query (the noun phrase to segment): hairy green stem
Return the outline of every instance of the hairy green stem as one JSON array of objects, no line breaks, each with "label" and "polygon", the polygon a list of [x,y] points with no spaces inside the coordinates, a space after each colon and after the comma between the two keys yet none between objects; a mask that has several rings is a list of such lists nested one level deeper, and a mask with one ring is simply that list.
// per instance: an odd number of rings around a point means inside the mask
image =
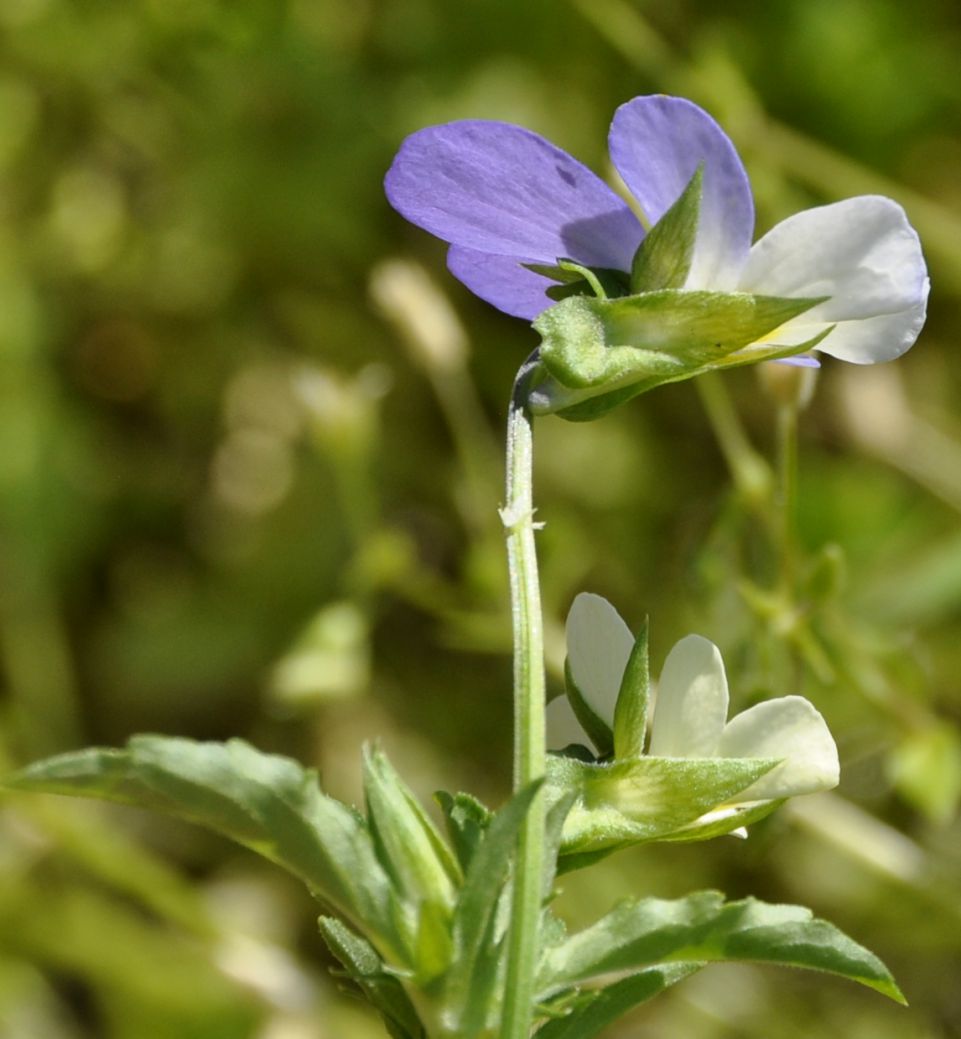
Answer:
[{"label": "hairy green stem", "polygon": [[[530,381],[537,364],[536,352],[521,368],[515,381],[508,418],[506,503],[500,514],[506,531],[512,610],[514,666],[514,791],[541,779],[545,770],[545,683],[543,634],[534,532],[532,489],[533,438],[532,417],[526,404]],[[542,793],[533,800],[520,835],[516,855],[505,994],[500,1039],[527,1039],[531,1028],[542,894],[544,827],[545,811]]]}]

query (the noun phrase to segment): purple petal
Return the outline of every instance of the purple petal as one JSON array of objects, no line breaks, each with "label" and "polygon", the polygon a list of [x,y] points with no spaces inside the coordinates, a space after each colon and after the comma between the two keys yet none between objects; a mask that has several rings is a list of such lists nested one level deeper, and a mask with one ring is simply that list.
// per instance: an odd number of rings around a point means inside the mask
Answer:
[{"label": "purple petal", "polygon": [[545,295],[545,290],[556,283],[521,266],[521,260],[512,256],[503,256],[480,252],[454,245],[449,248],[446,263],[451,273],[475,294],[508,315],[533,320],[542,310],[556,302]]},{"label": "purple petal", "polygon": [[821,367],[820,362],[811,355],[802,354],[789,357],[776,359],[772,363],[780,364],[798,367],[817,368]]},{"label": "purple petal", "polygon": [[749,182],[738,154],[726,134],[706,112],[685,99],[657,95],[636,98],[617,109],[611,126],[609,144],[612,161],[651,224],[656,223],[683,192],[700,163],[704,162],[704,180],[700,220],[691,270],[685,288],[733,289],[750,250],[754,225],[754,205]]},{"label": "purple petal", "polygon": [[533,132],[509,124],[487,121],[461,121],[422,129],[405,139],[384,181],[388,201],[408,220],[451,244],[486,253],[552,263],[565,256],[585,265],[628,269],[644,231],[631,211],[603,181],[576,160]]}]

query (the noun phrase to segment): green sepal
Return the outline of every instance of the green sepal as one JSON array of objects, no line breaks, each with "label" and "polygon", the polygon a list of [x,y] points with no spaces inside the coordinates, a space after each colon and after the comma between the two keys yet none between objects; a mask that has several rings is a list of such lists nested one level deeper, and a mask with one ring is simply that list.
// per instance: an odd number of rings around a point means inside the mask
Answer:
[{"label": "green sepal", "polygon": [[319,929],[331,953],[342,965],[347,975],[361,991],[365,997],[380,1014],[392,1039],[427,1039],[427,1034],[410,999],[398,978],[387,970],[384,963],[372,945],[337,919],[322,916],[319,920]]},{"label": "green sepal", "polygon": [[686,842],[701,841],[728,834],[754,824],[772,813],[783,804],[785,799],[779,799],[732,806],[717,813],[709,813],[692,824],[681,828],[663,839],[670,842]]},{"label": "green sepal", "polygon": [[577,720],[596,748],[598,757],[603,758],[610,757],[614,749],[614,737],[611,725],[593,710],[574,679],[569,660],[565,660],[564,674],[568,700]]},{"label": "green sepal", "polygon": [[683,963],[650,967],[601,988],[581,992],[568,999],[556,1017],[542,1025],[535,1033],[535,1039],[592,1039],[624,1014],[700,970],[700,964]]},{"label": "green sepal", "polygon": [[380,947],[403,962],[408,946],[398,926],[392,881],[380,862],[363,816],[320,791],[316,773],[285,757],[261,753],[239,739],[224,743],[203,743],[181,738],[134,736],[123,750],[91,748],[36,762],[4,781],[8,788],[98,798],[161,811],[207,827],[255,851],[299,877],[322,903],[376,938]]},{"label": "green sepal", "polygon": [[596,418],[633,396],[665,384],[684,380],[709,371],[787,357],[812,349],[831,331],[830,327],[804,343],[787,347],[770,341],[780,326],[822,302],[823,298],[787,299],[749,294],[665,289],[608,300],[583,296],[571,297],[542,312],[532,324],[542,337],[540,351],[543,373],[532,389],[529,404],[533,413],[556,413],[569,420],[582,421]]},{"label": "green sepal", "polygon": [[735,292],[688,291],[664,289],[613,299],[574,297],[544,311],[534,322],[534,328],[544,336],[540,357],[550,372],[563,385],[571,389],[593,388],[697,368],[716,362],[771,333],[780,326],[822,302],[824,298],[790,299]]},{"label": "green sepal", "polygon": [[646,617],[626,665],[615,706],[613,732],[614,757],[619,760],[639,757],[643,754],[650,689],[648,643],[649,623]]},{"label": "green sepal", "polygon": [[550,997],[551,993],[616,972],[629,971],[664,962],[704,963],[722,961],[743,961],[787,965],[824,971],[862,983],[903,1004],[904,998],[889,971],[878,958],[825,921],[814,918],[810,910],[800,906],[763,903],[752,898],[728,903],[719,892],[703,891],[675,900],[652,898],[626,900],[594,924],[547,951],[542,961],[537,982],[542,1000]]},{"label": "green sepal", "polygon": [[703,162],[698,167],[682,194],[645,236],[637,250],[633,259],[630,279],[630,293],[642,293],[660,289],[679,289],[683,287],[690,271],[698,227],[703,185]]},{"label": "green sepal", "polygon": [[[562,839],[560,871],[567,872],[612,851],[638,843],[657,840],[696,839],[696,823],[708,813],[721,807],[778,764],[778,759],[667,758],[645,757],[594,764],[549,754],[547,769],[549,796],[553,799],[572,792],[578,796],[567,816]],[[735,812],[730,819],[711,820],[710,837],[742,826],[742,816]]]},{"label": "green sepal", "polygon": [[616,298],[630,293],[629,277],[625,272],[611,268],[587,267],[566,258],[559,258],[556,265],[525,263],[520,265],[535,273],[559,283],[546,289],[546,293],[550,298],[559,301],[573,295],[593,295],[599,298]]}]

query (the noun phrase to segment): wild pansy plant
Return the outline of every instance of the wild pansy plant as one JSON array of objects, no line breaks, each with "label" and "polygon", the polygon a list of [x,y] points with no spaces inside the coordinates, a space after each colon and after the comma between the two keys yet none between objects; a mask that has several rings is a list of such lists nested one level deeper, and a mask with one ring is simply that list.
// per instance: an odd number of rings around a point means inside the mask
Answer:
[{"label": "wild pansy plant", "polygon": [[636,640],[612,607],[597,596],[579,595],[568,619],[567,690],[550,714],[569,709],[574,735],[557,754],[546,755],[546,689],[532,491],[532,418],[541,412],[588,420],[641,392],[708,371],[766,360],[805,360],[814,350],[860,364],[888,360],[908,350],[923,323],[928,285],[918,240],[897,204],[877,196],[849,200],[786,219],[753,246],[753,205],[746,176],[731,142],[705,112],[681,98],[637,98],[617,110],[611,132],[611,156],[646,222],[585,167],[528,130],[495,122],[459,122],[419,131],[405,141],[385,179],[389,200],[406,217],[450,243],[449,267],[469,288],[507,313],[532,320],[542,344],[520,368],[509,407],[505,523],[514,633],[514,795],[495,813],[468,794],[438,794],[443,833],[378,749],[365,752],[363,811],[329,797],[309,769],[236,740],[223,744],[139,735],[124,750],[90,749],[35,763],[7,781],[13,788],[102,798],[166,811],[213,828],[299,876],[322,907],[321,934],[351,983],[379,1012],[392,1039],[591,1039],[618,1017],[715,960],[785,963],[836,973],[902,1001],[897,985],[878,958],[805,909],[699,892],[672,901],[651,897],[628,900],[579,933],[568,934],[553,910],[554,877],[632,843],[702,839],[743,829],[787,798],[829,788],[837,782],[837,751],[822,717],[796,695],[759,703],[728,720],[728,691],[721,655],[707,639],[689,635],[670,651],[654,697],[648,677],[646,629]]}]

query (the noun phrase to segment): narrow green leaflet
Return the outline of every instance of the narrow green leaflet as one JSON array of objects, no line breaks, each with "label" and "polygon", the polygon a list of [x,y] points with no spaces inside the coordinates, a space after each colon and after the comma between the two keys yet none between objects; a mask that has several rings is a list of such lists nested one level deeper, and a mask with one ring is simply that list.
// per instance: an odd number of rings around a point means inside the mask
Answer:
[{"label": "narrow green leaflet", "polygon": [[384,964],[373,946],[338,920],[322,916],[318,922],[321,933],[332,954],[343,966],[347,974],[382,1017],[392,1039],[427,1039],[427,1034],[410,999],[397,977],[387,972]]},{"label": "narrow green leaflet", "polygon": [[506,960],[501,948],[503,936],[498,910],[508,889],[509,868],[514,856],[518,832],[541,783],[534,783],[517,792],[493,818],[473,856],[455,911],[453,923],[453,958],[446,978],[443,1001],[452,1022],[456,1022],[456,1034],[464,1039],[477,1035],[487,1028],[501,1001],[499,992]]},{"label": "narrow green leaflet", "polygon": [[832,973],[862,983],[901,1003],[906,1001],[883,962],[830,924],[814,917],[808,909],[799,906],[766,904],[751,898],[727,903],[719,892],[705,891],[676,900],[648,899],[625,901],[592,926],[568,938],[564,943],[546,952],[539,977],[543,999],[554,991],[615,972],[624,972],[665,962],[749,961],[803,967]]},{"label": "narrow green leaflet", "polygon": [[633,259],[630,283],[633,294],[667,288],[682,288],[690,271],[699,219],[703,181],[703,162],[698,168],[682,194],[643,239]]},{"label": "narrow green leaflet", "polygon": [[666,989],[699,970],[700,964],[683,963],[648,968],[605,987],[580,993],[572,1002],[569,1009],[564,1015],[549,1021],[536,1031],[534,1039],[590,1039],[599,1034],[610,1024],[632,1009],[658,995]]},{"label": "narrow green leaflet", "polygon": [[203,743],[177,738],[137,736],[122,750],[89,749],[36,762],[5,781],[9,788],[99,798],[159,810],[206,826],[262,854],[302,879],[320,900],[353,923],[378,936],[384,949],[404,960],[406,947],[396,927],[390,880],[379,861],[365,821],[358,813],[322,793],[315,773],[284,757],[261,753],[240,740],[218,743]]},{"label": "narrow green leaflet", "polygon": [[635,395],[664,384],[687,379],[707,371],[791,356],[814,347],[831,329],[802,344],[785,347],[776,343],[776,329],[821,302],[822,298],[802,299],[779,298],[740,293],[663,289],[612,299],[599,299],[584,295],[568,298],[542,312],[532,324],[542,337],[540,356],[546,374],[532,391],[530,403],[534,413],[555,413],[574,421],[594,418]]}]

